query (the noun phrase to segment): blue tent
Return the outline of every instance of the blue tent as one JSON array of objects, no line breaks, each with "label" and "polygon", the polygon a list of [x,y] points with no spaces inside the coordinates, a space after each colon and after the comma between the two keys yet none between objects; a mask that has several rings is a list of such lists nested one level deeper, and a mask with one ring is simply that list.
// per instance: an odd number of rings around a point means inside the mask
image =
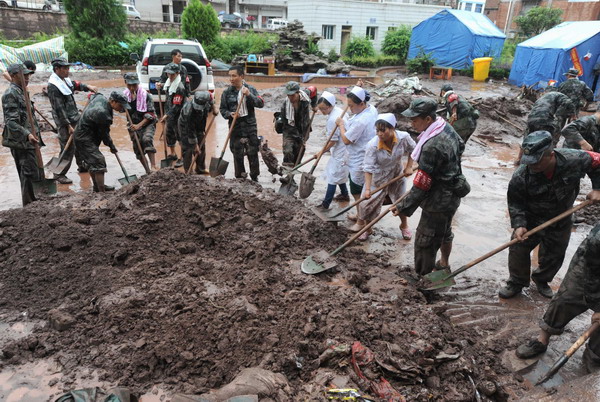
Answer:
[{"label": "blue tent", "polygon": [[524,84],[529,86],[542,81],[545,85],[550,79],[562,82],[565,78],[562,74],[572,67],[577,68],[584,73],[579,78],[591,86],[593,81],[593,67],[600,54],[600,21],[578,21],[576,22],[564,22],[555,27],[521,43],[517,47],[509,79],[510,83],[520,86]]},{"label": "blue tent", "polygon": [[421,49],[427,53],[431,53],[437,65],[460,69],[470,67],[473,59],[487,56],[496,58],[500,56],[506,36],[494,25],[490,19],[480,13],[458,10],[446,9],[423,21],[413,28],[408,55],[408,59],[415,58]]}]

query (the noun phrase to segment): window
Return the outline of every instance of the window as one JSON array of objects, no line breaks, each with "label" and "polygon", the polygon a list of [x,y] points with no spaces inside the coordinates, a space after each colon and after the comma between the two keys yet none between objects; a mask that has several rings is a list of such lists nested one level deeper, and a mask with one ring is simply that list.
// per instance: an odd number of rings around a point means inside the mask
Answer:
[{"label": "window", "polygon": [[370,40],[375,40],[377,36],[377,27],[367,27],[366,30],[366,37]]},{"label": "window", "polygon": [[322,35],[323,39],[330,40],[332,40],[334,36],[334,25],[322,25]]},{"label": "window", "polygon": [[482,13],[482,9],[483,5],[478,3],[476,4],[475,5],[475,10],[473,10],[477,13]]},{"label": "window", "polygon": [[474,4],[467,2],[465,2],[464,5],[464,10],[467,11],[472,11],[472,5]]}]

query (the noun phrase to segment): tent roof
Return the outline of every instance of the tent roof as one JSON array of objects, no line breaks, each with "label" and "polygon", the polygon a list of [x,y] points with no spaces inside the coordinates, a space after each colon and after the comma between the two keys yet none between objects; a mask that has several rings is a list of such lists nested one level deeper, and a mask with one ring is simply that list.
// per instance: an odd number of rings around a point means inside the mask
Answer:
[{"label": "tent roof", "polygon": [[486,16],[480,13],[461,10],[448,9],[440,12],[438,15],[444,13],[451,14],[468,28],[470,32],[476,35],[488,37],[506,38],[503,32]]},{"label": "tent roof", "polygon": [[599,33],[600,33],[600,21],[568,21],[560,24],[553,28],[523,42],[518,45],[522,47],[537,48],[571,49]]}]

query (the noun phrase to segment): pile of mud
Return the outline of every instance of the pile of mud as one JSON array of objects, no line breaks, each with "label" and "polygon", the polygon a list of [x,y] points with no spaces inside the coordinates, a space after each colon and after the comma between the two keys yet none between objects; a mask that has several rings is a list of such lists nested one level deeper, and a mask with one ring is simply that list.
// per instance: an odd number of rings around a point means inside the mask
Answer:
[{"label": "pile of mud", "polygon": [[476,386],[492,400],[507,400],[507,389],[516,387],[513,378],[500,366],[497,349],[482,345],[480,336],[471,329],[454,329],[442,310],[428,305],[423,295],[409,283],[410,274],[389,264],[386,258],[351,248],[340,254],[338,268],[315,277],[300,273],[300,263],[306,255],[323,248],[331,250],[347,239],[347,233],[316,218],[300,201],[280,196],[249,181],[216,180],[165,169],[111,194],[77,194],[0,213],[0,279],[0,310],[50,322],[27,337],[7,344],[1,352],[2,364],[18,364],[37,359],[57,359],[63,371],[60,387],[69,391],[75,374],[87,367],[99,370],[100,379],[141,392],[159,383],[170,391],[197,394],[225,385],[246,368],[257,367],[283,375],[288,385],[269,396],[277,400],[320,400],[327,386],[367,388],[368,381],[355,375],[349,349],[356,340],[372,350],[375,359],[362,371],[367,380],[379,381],[383,377],[408,400],[473,400]]},{"label": "pile of mud", "polygon": [[577,211],[574,218],[575,222],[582,222],[594,226],[600,223],[600,204],[593,204],[586,207],[581,210]]}]

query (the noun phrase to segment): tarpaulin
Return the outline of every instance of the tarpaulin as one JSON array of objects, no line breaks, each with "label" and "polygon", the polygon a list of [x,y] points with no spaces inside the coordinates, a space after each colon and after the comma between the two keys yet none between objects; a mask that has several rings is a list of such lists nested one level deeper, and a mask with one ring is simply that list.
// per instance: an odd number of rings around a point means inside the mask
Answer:
[{"label": "tarpaulin", "polygon": [[12,64],[22,62],[26,60],[31,60],[36,64],[40,63],[49,64],[54,59],[58,57],[63,57],[67,58],[68,55],[64,48],[64,37],[62,36],[56,38],[19,48],[15,48],[4,45],[0,45],[0,71],[5,71],[8,66]]},{"label": "tarpaulin", "polygon": [[413,28],[408,55],[408,59],[415,58],[421,50],[426,53],[432,53],[436,65],[460,69],[470,67],[473,59],[481,57],[489,57],[498,58],[501,53],[506,36],[485,16],[479,13],[459,10],[444,10],[424,21]]}]

